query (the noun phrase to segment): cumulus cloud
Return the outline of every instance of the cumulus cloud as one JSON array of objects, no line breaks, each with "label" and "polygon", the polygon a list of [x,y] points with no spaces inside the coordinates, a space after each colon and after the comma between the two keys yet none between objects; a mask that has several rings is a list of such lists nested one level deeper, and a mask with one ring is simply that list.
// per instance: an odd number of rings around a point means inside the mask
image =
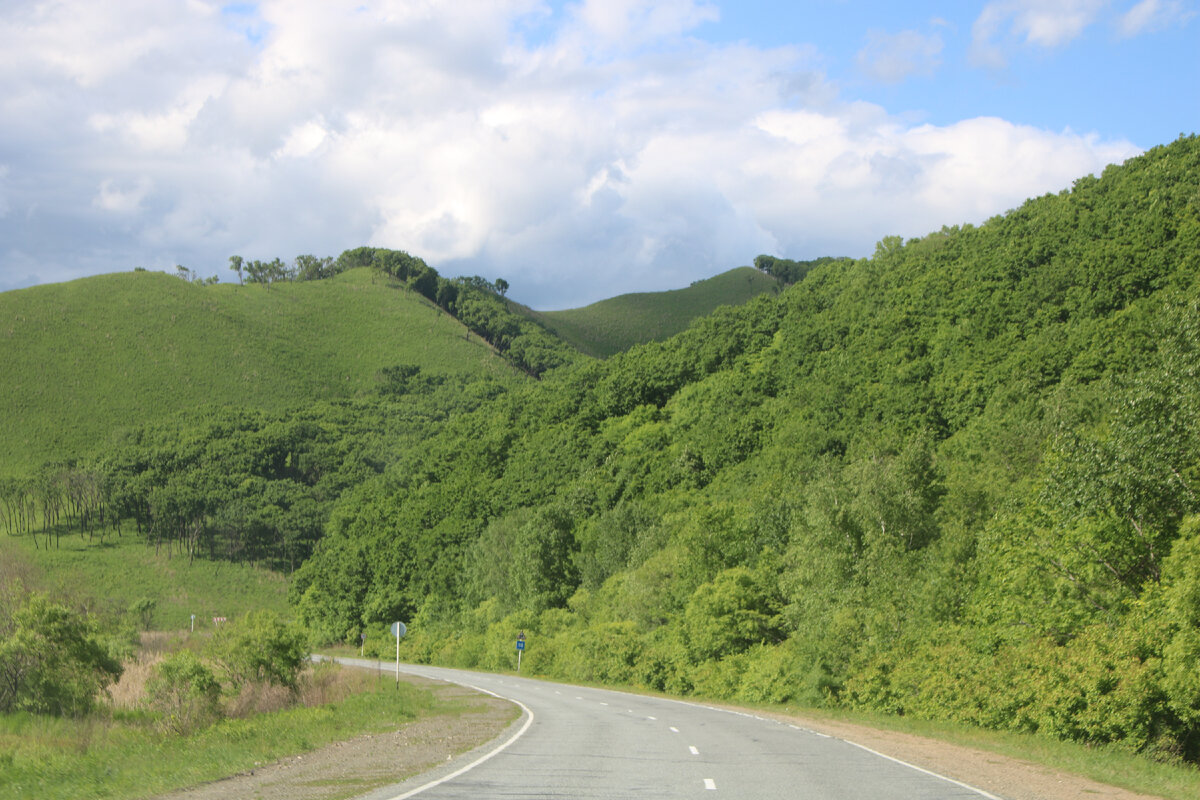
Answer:
[{"label": "cumulus cloud", "polygon": [[1094,22],[1108,0],[995,0],[986,5],[972,27],[972,60],[979,65],[997,68],[1006,66],[1008,49],[1014,41],[1041,47],[1052,48],[1066,44],[1078,37],[1084,29]]},{"label": "cumulus cloud", "polygon": [[939,65],[944,42],[938,34],[924,34],[910,29],[893,34],[880,30],[870,30],[867,35],[867,45],[857,54],[857,62],[860,69],[876,80],[886,83],[898,83],[913,75],[931,75]]},{"label": "cumulus cloud", "polygon": [[[518,298],[542,308],[578,305],[625,291],[674,288],[769,252],[796,257],[867,254],[883,234],[919,235],[948,223],[977,221],[1136,153],[1131,145],[980,118],[942,126],[914,126],[874,105],[845,101],[823,74],[812,48],[708,44],[692,34],[717,14],[706,2],[590,1],[554,13],[537,0],[465,1],[450,5],[391,0],[268,0],[233,15],[207,0],[143,0],[95,9],[87,0],[64,0],[50,5],[25,5],[0,20],[0,153],[19,153],[0,172],[0,288],[35,272],[45,282],[101,271],[183,264],[203,274],[219,271],[232,253],[261,259],[307,252],[325,255],[364,243],[409,250],[446,273],[506,277]],[[935,37],[880,34],[867,64],[883,79],[931,69],[940,51]],[[1034,3],[1006,3],[1002,24],[1033,41],[1058,41],[1034,16]]]}]

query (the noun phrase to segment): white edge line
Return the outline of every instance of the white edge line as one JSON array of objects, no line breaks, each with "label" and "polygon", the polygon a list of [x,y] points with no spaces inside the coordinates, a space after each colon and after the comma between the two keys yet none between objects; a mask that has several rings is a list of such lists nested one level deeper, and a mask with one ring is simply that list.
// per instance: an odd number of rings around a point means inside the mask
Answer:
[{"label": "white edge line", "polygon": [[864,745],[843,739],[841,741],[879,757],[958,786],[962,788],[976,793],[990,800],[1002,800],[1004,799],[976,787],[888,755],[872,749]]},{"label": "white edge line", "polygon": [[[845,739],[838,740],[877,756],[968,790],[990,800],[1003,800],[1005,799],[977,787],[885,754],[858,743]],[[762,721],[775,721],[756,714],[708,705],[691,701],[674,698],[658,698],[669,702],[678,703]],[[810,733],[823,738],[835,738],[812,730],[800,728],[804,733]]]},{"label": "white edge line", "polygon": [[[514,703],[522,708],[528,717],[522,728],[501,745],[470,764],[447,776],[387,800],[404,800],[450,780],[485,762],[508,747],[524,734],[532,723],[534,715],[530,709],[518,700],[506,697],[470,684],[449,681]],[[839,739],[845,743],[877,756],[968,790],[990,800],[1003,800],[1005,799],[974,786],[885,754],[850,740]],[[775,721],[757,715],[676,698],[658,697],[656,699],[750,718],[763,721]],[[811,733],[823,738],[834,738],[816,731],[800,728],[806,733]],[[671,731],[678,732],[677,728],[671,727]],[[324,660],[324,657],[318,657],[314,660]]]},{"label": "white edge line", "polygon": [[524,725],[506,741],[469,764],[447,775],[404,793],[393,797],[388,800],[405,800],[456,778],[482,764],[506,749],[524,734],[531,725],[534,719],[534,714],[530,709],[518,700],[500,695],[494,692],[466,683],[459,683],[459,685],[502,699],[512,702],[519,706],[527,716]]}]

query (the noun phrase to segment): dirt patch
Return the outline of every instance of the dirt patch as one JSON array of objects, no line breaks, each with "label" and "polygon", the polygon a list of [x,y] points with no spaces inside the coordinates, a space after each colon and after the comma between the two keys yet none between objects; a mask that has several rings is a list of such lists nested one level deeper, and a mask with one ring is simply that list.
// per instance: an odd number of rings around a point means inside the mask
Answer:
[{"label": "dirt patch", "polygon": [[443,765],[455,755],[468,751],[497,737],[513,722],[520,711],[512,703],[458,686],[411,676],[401,676],[402,680],[432,691],[439,700],[465,706],[462,712],[429,717],[404,724],[394,731],[363,736],[258,767],[252,771],[190,789],[158,796],[157,800],[336,800],[364,794],[378,787],[393,784]]},{"label": "dirt patch", "polygon": [[849,722],[820,720],[762,711],[758,715],[780,720],[863,746],[877,752],[967,784],[1009,800],[1157,800],[1161,799],[1104,784],[1020,759],[906,733],[880,730]]}]

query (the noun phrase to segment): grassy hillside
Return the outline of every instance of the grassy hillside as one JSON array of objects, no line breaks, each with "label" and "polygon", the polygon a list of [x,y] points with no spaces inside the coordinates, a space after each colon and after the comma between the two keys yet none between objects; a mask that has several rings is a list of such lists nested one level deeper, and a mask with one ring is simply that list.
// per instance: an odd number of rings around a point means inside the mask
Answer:
[{"label": "grassy hillside", "polygon": [[760,294],[780,291],[779,281],[752,267],[741,267],[693,284],[687,288],[673,291],[626,294],[577,309],[531,313],[549,329],[586,354],[598,357],[607,357],[641,343],[664,340],[682,331],[694,320],[708,314],[721,305],[739,305]]},{"label": "grassy hillside", "polygon": [[267,285],[196,285],[162,273],[140,272],[113,274],[0,294],[0,401],[7,412],[0,417],[0,474],[22,474],[46,460],[76,457],[109,438],[114,430],[132,427],[196,406],[211,405],[276,410],[319,399],[353,396],[373,387],[379,369],[401,363],[414,364],[429,373],[467,372],[479,375],[510,376],[516,373],[458,322],[409,290],[373,270],[355,269],[328,280]]},{"label": "grassy hillside", "polygon": [[26,586],[65,600],[73,607],[84,608],[104,619],[120,618],[137,600],[148,599],[155,603],[149,619],[152,629],[184,631],[190,628],[192,614],[196,614],[196,631],[211,630],[213,616],[231,619],[260,608],[286,614],[287,578],[275,572],[245,564],[189,559],[149,547],[127,529],[122,537],[109,536],[103,546],[78,536],[63,536],[57,547],[35,549],[31,537],[0,536],[0,579],[18,579]]}]

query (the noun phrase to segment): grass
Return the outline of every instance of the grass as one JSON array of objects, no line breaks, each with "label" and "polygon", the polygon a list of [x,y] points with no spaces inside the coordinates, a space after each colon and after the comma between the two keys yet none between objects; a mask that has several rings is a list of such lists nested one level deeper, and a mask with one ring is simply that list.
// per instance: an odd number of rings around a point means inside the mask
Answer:
[{"label": "grass", "polygon": [[121,537],[109,536],[103,545],[88,542],[77,535],[63,536],[58,547],[35,549],[32,537],[0,536],[0,578],[15,574],[30,586],[105,616],[120,615],[135,601],[145,597],[157,602],[150,625],[159,630],[189,630],[192,614],[196,614],[196,630],[212,628],[212,617],[221,616],[231,619],[253,609],[268,609],[287,615],[287,578],[277,573],[249,565],[199,559],[189,563],[185,557],[157,553],[128,530]]},{"label": "grass", "polygon": [[277,411],[315,400],[351,396],[372,389],[380,368],[409,362],[430,373],[471,372],[515,377],[515,371],[457,322],[424,299],[371,270],[358,269],[325,281],[241,286],[230,284],[200,286],[157,272],[118,273],[0,293],[0,402],[7,411],[0,419],[0,474],[23,476],[46,460],[80,457],[118,431],[197,405],[234,405]]},{"label": "grass", "polygon": [[90,797],[117,800],[149,796],[243,772],[259,765],[365,733],[395,730],[398,724],[431,714],[450,714],[459,711],[458,705],[438,702],[430,691],[407,684],[379,683],[368,675],[352,675],[356,690],[335,702],[313,707],[298,707],[242,719],[226,720],[190,736],[161,736],[148,720],[135,714],[115,714],[110,718],[95,717],[83,721],[20,714],[0,716],[0,791],[11,800]]},{"label": "grass", "polygon": [[584,353],[597,357],[606,357],[628,349],[636,344],[667,339],[687,328],[692,321],[708,314],[721,305],[739,305],[762,293],[779,291],[780,285],[775,279],[752,267],[741,267],[695,283],[687,289],[661,292],[626,294],[577,309],[531,313],[552,331]]}]

